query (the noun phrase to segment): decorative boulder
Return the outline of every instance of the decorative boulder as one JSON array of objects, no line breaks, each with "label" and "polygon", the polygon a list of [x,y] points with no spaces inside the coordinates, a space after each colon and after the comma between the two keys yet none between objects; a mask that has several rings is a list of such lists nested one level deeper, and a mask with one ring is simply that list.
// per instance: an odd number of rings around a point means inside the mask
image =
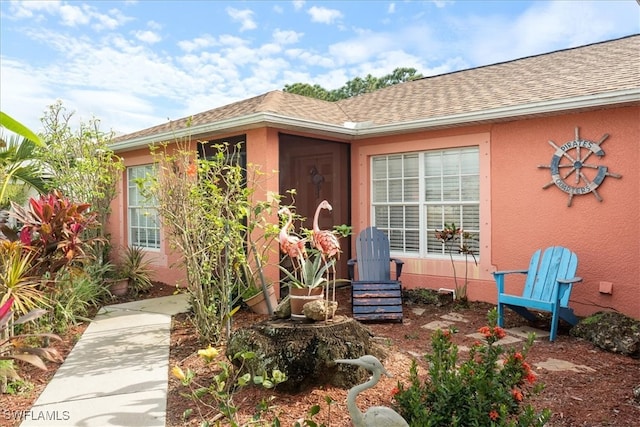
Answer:
[{"label": "decorative boulder", "polygon": [[317,321],[322,321],[333,318],[337,308],[337,302],[333,301],[328,302],[324,300],[316,300],[311,302],[307,303],[303,306],[303,313],[306,318]]},{"label": "decorative boulder", "polygon": [[382,360],[386,356],[383,348],[372,340],[372,333],[365,326],[351,318],[343,316],[335,316],[331,322],[317,322],[278,320],[268,320],[235,331],[230,338],[227,348],[227,355],[231,356],[239,352],[250,351],[255,353],[256,357],[244,362],[246,371],[257,373],[270,372],[274,369],[278,369],[287,375],[287,381],[278,385],[278,389],[287,392],[299,392],[316,386],[330,384],[338,387],[349,388],[364,381],[367,374],[362,370],[355,370],[346,365],[335,364],[334,359],[354,359],[369,353]]},{"label": "decorative boulder", "polygon": [[640,358],[640,320],[634,319],[617,312],[599,312],[582,320],[570,330],[571,335],[587,340],[599,347],[608,351],[618,353],[635,358]]}]

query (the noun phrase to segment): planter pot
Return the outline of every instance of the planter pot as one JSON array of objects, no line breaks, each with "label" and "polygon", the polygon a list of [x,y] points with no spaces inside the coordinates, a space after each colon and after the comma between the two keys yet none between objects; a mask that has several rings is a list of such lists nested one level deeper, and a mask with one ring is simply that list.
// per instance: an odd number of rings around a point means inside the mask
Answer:
[{"label": "planter pot", "polygon": [[115,280],[108,280],[108,288],[110,293],[115,296],[122,296],[127,295],[129,282],[128,279],[119,279]]},{"label": "planter pot", "polygon": [[303,308],[304,304],[316,300],[324,300],[323,288],[319,287],[310,289],[308,288],[300,288],[290,287],[289,293],[291,309],[291,319],[301,320],[304,319]]},{"label": "planter pot", "polygon": [[[254,313],[269,315],[268,305],[264,297],[263,291],[243,301],[249,306],[249,307]],[[275,309],[277,305],[277,299],[275,294],[275,290],[274,286],[268,286],[268,294],[269,300],[271,304],[271,308]]]}]

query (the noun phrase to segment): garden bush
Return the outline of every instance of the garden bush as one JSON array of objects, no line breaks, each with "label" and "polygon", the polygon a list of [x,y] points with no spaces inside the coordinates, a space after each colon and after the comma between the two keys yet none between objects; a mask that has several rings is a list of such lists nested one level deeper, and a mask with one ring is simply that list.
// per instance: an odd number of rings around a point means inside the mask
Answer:
[{"label": "garden bush", "polygon": [[452,341],[453,330],[437,330],[432,337],[432,352],[424,356],[429,365],[427,378],[421,379],[418,373],[418,364],[414,361],[410,370],[410,385],[399,382],[394,398],[396,410],[413,426],[428,427],[451,426],[542,426],[549,420],[551,413],[546,409],[538,412],[530,405],[524,405],[525,398],[543,389],[541,384],[534,385],[536,379],[525,359],[535,335],[530,335],[522,349],[518,351],[514,348],[506,349],[496,342],[505,335],[504,330],[496,325],[496,313],[494,308],[489,315],[489,325],[478,330],[484,337],[484,342],[477,342],[470,350],[468,359],[460,364],[458,348]]}]

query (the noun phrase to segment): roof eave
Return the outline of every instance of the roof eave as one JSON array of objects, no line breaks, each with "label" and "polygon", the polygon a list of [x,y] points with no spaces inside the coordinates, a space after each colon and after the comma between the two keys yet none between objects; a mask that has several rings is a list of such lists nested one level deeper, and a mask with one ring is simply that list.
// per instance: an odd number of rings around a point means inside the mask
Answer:
[{"label": "roof eave", "polygon": [[640,87],[627,90],[540,102],[451,115],[405,122],[373,126],[355,130],[357,139],[396,134],[428,129],[453,127],[462,125],[486,123],[526,117],[532,117],[562,112],[575,111],[606,107],[613,107],[640,103]]},{"label": "roof eave", "polygon": [[119,152],[136,149],[164,142],[169,142],[190,136],[196,138],[200,135],[214,135],[218,133],[228,133],[237,130],[245,130],[265,126],[275,126],[288,129],[312,131],[318,134],[343,138],[354,133],[349,129],[345,129],[344,126],[309,120],[296,118],[265,112],[260,112],[243,116],[226,119],[204,124],[135,138],[114,143],[110,146],[114,151]]},{"label": "roof eave", "polygon": [[168,142],[188,136],[209,135],[249,129],[264,126],[272,126],[286,129],[309,132],[316,134],[343,139],[360,139],[421,130],[452,127],[470,124],[478,124],[515,118],[539,116],[552,113],[590,109],[601,107],[610,107],[640,102],[640,88],[626,90],[512,106],[398,123],[375,125],[353,126],[353,123],[340,125],[292,117],[266,112],[253,113],[245,116],[230,118],[214,122],[118,142],[111,145],[112,150],[118,152],[131,150],[163,142]]}]

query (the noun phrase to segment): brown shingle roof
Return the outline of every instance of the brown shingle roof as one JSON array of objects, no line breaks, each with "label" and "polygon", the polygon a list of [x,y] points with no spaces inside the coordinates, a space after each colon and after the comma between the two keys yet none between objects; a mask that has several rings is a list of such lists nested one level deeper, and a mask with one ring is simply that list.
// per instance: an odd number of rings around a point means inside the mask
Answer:
[{"label": "brown shingle roof", "polygon": [[[375,125],[386,125],[524,105],[629,90],[640,89],[640,34],[619,39],[515,60],[421,79],[392,86],[370,93],[337,102],[328,102],[280,91],[274,91],[191,116],[192,126],[243,117],[258,113],[270,113],[281,116],[331,125],[341,126],[346,122],[371,122]],[[173,122],[157,126],[117,138],[116,143],[185,128],[187,117]]]},{"label": "brown shingle roof", "polygon": [[114,141],[120,141],[169,132],[185,128],[190,120],[190,126],[194,127],[205,124],[229,119],[242,117],[257,113],[272,113],[285,116],[301,118],[316,121],[330,121],[341,124],[348,119],[337,104],[331,102],[319,100],[295,94],[287,93],[280,91],[272,91],[258,96],[240,101],[170,122],[118,137]]},{"label": "brown shingle roof", "polygon": [[640,88],[640,35],[511,61],[422,79],[386,88],[364,95],[341,101],[342,107],[356,122],[372,120],[376,125],[417,120],[519,105]]}]

